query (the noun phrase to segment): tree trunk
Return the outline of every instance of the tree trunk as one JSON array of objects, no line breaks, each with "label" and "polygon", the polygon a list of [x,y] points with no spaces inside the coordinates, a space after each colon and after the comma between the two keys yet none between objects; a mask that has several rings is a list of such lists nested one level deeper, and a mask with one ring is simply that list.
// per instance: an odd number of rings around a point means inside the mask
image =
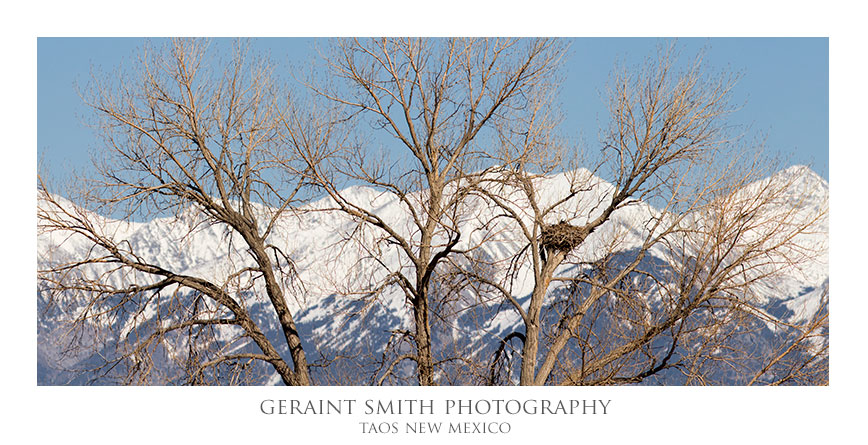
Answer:
[{"label": "tree trunk", "polygon": [[429,321],[428,312],[427,292],[423,292],[414,306],[414,315],[416,326],[415,337],[417,348],[418,381],[420,386],[431,386],[434,384],[433,377],[433,363],[431,351],[430,325]]},{"label": "tree trunk", "polygon": [[264,277],[266,285],[266,292],[278,317],[294,366],[295,384],[300,385],[311,385],[307,361],[295,323],[285,300],[284,294],[276,278],[272,264],[265,250],[263,241],[248,230],[241,230],[242,234],[248,243]]},{"label": "tree trunk", "polygon": [[522,352],[522,362],[520,378],[520,386],[542,385],[544,382],[536,382],[537,357],[539,349],[539,338],[541,334],[540,323],[540,317],[546,294],[552,278],[556,269],[565,259],[567,252],[559,250],[547,250],[547,258],[542,263],[535,281],[535,285],[527,313],[529,321],[526,325],[526,339]]}]

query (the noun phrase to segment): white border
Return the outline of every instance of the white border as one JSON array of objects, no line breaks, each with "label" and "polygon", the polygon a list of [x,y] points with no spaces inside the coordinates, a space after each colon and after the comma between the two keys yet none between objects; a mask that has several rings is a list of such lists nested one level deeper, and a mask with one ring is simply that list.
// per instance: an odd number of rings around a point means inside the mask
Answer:
[{"label": "white border", "polygon": [[[495,441],[505,443],[558,439],[570,442],[716,443],[743,442],[810,443],[836,442],[835,438],[865,437],[860,429],[865,347],[861,327],[865,306],[863,246],[862,201],[865,164],[865,63],[864,14],[849,8],[802,1],[654,2],[510,2],[433,1],[413,6],[408,1],[348,2],[187,2],[160,0],[134,3],[111,1],[17,3],[3,8],[3,79],[7,98],[0,109],[7,171],[1,176],[5,202],[10,202],[2,222],[7,241],[2,259],[5,278],[2,369],[4,436],[39,441],[90,442],[201,441],[276,440],[287,443],[329,439],[386,442]],[[831,318],[832,368],[830,388],[576,388],[572,389],[436,388],[36,388],[34,311],[36,124],[36,36],[135,36],[194,35],[311,36],[376,34],[400,35],[711,36],[830,36],[830,152],[832,284]],[[610,415],[561,419],[553,416],[515,418],[513,432],[505,437],[405,436],[363,436],[354,427],[352,416],[266,417],[257,408],[263,398],[438,398],[611,398]]]}]

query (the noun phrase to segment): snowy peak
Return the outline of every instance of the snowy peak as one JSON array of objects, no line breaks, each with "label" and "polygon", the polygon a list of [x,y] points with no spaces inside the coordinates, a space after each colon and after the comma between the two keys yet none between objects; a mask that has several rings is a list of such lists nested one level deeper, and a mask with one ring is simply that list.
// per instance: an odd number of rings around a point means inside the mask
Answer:
[{"label": "snowy peak", "polygon": [[[359,295],[377,287],[386,275],[396,272],[411,273],[413,266],[394,243],[382,242],[384,233],[335,210],[335,202],[328,196],[281,216],[268,241],[291,258],[304,291],[289,293],[289,305],[313,357],[317,352],[336,353],[343,347],[383,348],[392,329],[411,329],[414,321],[401,291],[396,286],[381,293],[374,303],[361,301]],[[208,223],[194,207],[171,216],[138,223],[129,223],[96,216],[61,197],[53,197],[55,202],[67,210],[104,221],[107,234],[144,259],[182,274],[200,276],[221,284],[239,270],[253,265],[242,240],[224,226]],[[793,322],[808,319],[820,308],[828,285],[828,183],[806,166],[794,166],[744,188],[745,197],[768,184],[786,184],[786,198],[779,203],[781,211],[816,218],[811,232],[798,239],[817,253],[784,278],[768,283],[763,291],[771,313]],[[480,196],[472,196],[466,201],[463,215],[453,222],[462,234],[460,248],[480,247],[476,252],[485,263],[507,265],[528,243],[516,222],[503,217],[504,211]],[[584,169],[533,179],[540,206],[549,206],[576,191],[575,196],[558,204],[544,222],[551,225],[563,220],[579,226],[596,217],[614,192],[614,186]],[[637,202],[615,212],[610,222],[596,230],[571,254],[577,258],[572,267],[594,261],[613,245],[626,252],[641,244],[649,229],[642,224],[664,214],[647,203]],[[393,193],[355,185],[340,192],[344,199],[376,214],[411,241],[419,235],[408,206],[423,201],[425,191],[415,192],[406,203]],[[71,235],[40,228],[37,243],[40,270],[57,261],[79,260],[93,254],[93,245],[81,235]],[[451,337],[484,344],[520,328],[518,316],[512,311],[496,311],[490,318],[456,322]],[[268,332],[281,332],[262,294],[261,284],[256,284],[240,296]],[[523,192],[492,177],[490,182],[500,188],[494,191],[528,224],[533,214]],[[510,287],[516,299],[523,300],[533,288],[528,264],[516,265],[514,285]],[[40,339],[51,338],[63,326],[64,314],[39,319]],[[40,367],[56,366],[60,359],[40,340]],[[40,193],[39,208],[49,213],[59,211]],[[122,285],[124,274],[112,274],[113,284]],[[259,205],[256,211],[270,216],[275,210]],[[571,190],[577,182],[584,186],[579,190]]]}]

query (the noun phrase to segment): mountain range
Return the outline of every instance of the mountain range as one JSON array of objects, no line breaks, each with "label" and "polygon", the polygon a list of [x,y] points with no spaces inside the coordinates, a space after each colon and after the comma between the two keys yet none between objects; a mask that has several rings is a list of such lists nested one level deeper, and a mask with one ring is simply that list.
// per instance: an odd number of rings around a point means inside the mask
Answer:
[{"label": "mountain range", "polygon": [[[413,328],[412,312],[402,292],[395,286],[375,295],[372,291],[389,272],[407,272],[412,267],[395,246],[381,241],[378,231],[332,209],[334,201],[326,197],[282,216],[269,240],[286,254],[297,274],[285,282],[292,298],[288,301],[309,357],[324,364],[351,355],[380,356],[395,331]],[[173,215],[140,222],[119,221],[78,210],[102,222],[108,235],[124,242],[141,258],[182,274],[205,277],[219,283],[250,262],[242,240],[222,226],[211,224],[192,206]],[[790,194],[779,204],[798,218],[821,215],[797,241],[797,245],[808,247],[812,253],[772,280],[758,283],[759,307],[766,316],[794,325],[810,319],[823,309],[828,293],[828,183],[805,166],[792,167],[764,180],[790,182]],[[123,327],[101,338],[99,326],[93,326],[92,335],[71,335],[66,324],[85,307],[83,300],[51,297],[41,282],[37,286],[38,316],[38,384],[47,385],[103,383],[71,370],[89,368],[98,356],[110,356],[118,336],[131,335],[136,326],[157,321],[159,310],[131,311],[111,322]],[[488,357],[508,333],[521,330],[521,317],[501,301],[467,295],[448,305],[449,316],[440,322],[434,332],[434,344],[477,357]],[[515,224],[499,216],[501,212],[480,197],[471,197],[456,224],[463,235],[456,249],[469,250],[485,264],[506,265],[526,245]],[[612,218],[570,254],[574,261],[563,264],[561,274],[581,273],[581,264],[589,264],[603,257],[617,238],[616,250],[627,255],[641,244],[650,229],[642,224],[667,212],[643,201],[615,211]],[[542,206],[570,192],[571,179],[579,178],[592,186],[556,208],[549,222],[566,221],[580,225],[595,217],[613,186],[583,169],[538,179],[535,184]],[[345,199],[369,209],[412,239],[414,223],[398,196],[358,185],[342,191]],[[88,256],[94,245],[81,236],[40,230],[37,241],[38,269]],[[248,309],[276,345],[283,345],[274,311],[256,286],[244,293]],[[529,264],[518,264],[509,283],[511,293],[520,302],[525,302],[533,287]],[[375,364],[347,365],[327,371],[312,369],[315,380],[341,384],[341,373],[351,374],[357,365],[369,372]],[[132,277],[121,272],[107,273],[107,265],[88,265],[94,274],[120,288]],[[766,323],[750,341],[767,348],[779,333],[774,323]],[[511,201],[522,216],[530,218],[526,203],[519,196]],[[281,379],[266,370],[256,383],[277,384]],[[652,249],[650,261],[665,260],[666,251]],[[680,383],[673,377],[663,376],[653,383]],[[80,350],[68,348],[73,341],[91,346]],[[244,342],[231,346],[240,351],[252,347]],[[558,300],[558,288],[551,292],[549,305]],[[71,202],[55,196],[60,205],[74,207]],[[751,194],[751,187],[761,187],[761,182],[747,186],[744,193]],[[259,206],[258,211],[267,214],[273,210]],[[232,331],[225,331],[225,341],[232,339]],[[281,353],[289,357],[284,344]],[[735,376],[727,383],[739,383]]]}]

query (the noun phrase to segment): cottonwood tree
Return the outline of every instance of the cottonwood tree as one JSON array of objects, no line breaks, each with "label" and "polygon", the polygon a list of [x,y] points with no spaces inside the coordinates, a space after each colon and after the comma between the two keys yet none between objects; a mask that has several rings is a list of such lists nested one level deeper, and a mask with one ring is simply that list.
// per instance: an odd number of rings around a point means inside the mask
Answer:
[{"label": "cottonwood tree", "polygon": [[[370,284],[354,292],[371,300],[396,287],[405,295],[415,323],[411,330],[395,329],[390,344],[395,346],[392,358],[385,358],[374,384],[392,380],[394,370],[405,360],[414,362],[419,385],[434,385],[437,366],[464,356],[436,357],[432,343],[432,319],[441,312],[432,308],[440,263],[454,252],[472,250],[480,241],[461,244],[460,222],[468,217],[464,204],[469,191],[491,170],[494,151],[491,144],[506,123],[526,113],[537,89],[554,79],[564,51],[560,41],[541,39],[347,39],[337,41],[324,59],[331,84],[311,82],[311,89],[332,104],[342,106],[345,119],[363,131],[368,124],[377,131],[365,140],[348,141],[339,137],[340,144],[322,137],[310,137],[311,128],[330,128],[315,134],[334,133],[334,119],[311,127],[310,116],[297,115],[286,121],[291,144],[308,160],[313,181],[334,200],[334,208],[354,218],[371,235],[359,244],[363,254],[380,265],[369,275]],[[377,213],[370,202],[360,202],[341,189],[341,185],[365,185],[396,198],[411,220],[409,227]],[[395,160],[374,154],[375,144],[396,145],[406,156]],[[383,252],[393,248],[400,259],[395,265],[380,261]]]},{"label": "cottonwood tree", "polygon": [[[173,40],[163,47],[146,47],[133,71],[95,77],[84,98],[97,116],[103,143],[94,163],[99,176],[85,180],[74,204],[56,197],[43,185],[38,206],[38,224],[41,235],[68,242],[83,241],[92,244],[85,257],[56,257],[44,262],[39,274],[42,291],[67,307],[77,307],[70,332],[80,337],[69,344],[95,344],[81,339],[99,339],[101,360],[92,370],[100,377],[119,375],[123,383],[249,383],[261,380],[271,367],[287,385],[310,385],[309,363],[288,300],[299,286],[291,258],[271,241],[281,218],[298,205],[304,192],[303,174],[286,168],[294,164],[281,149],[286,93],[273,83],[270,65],[253,55],[245,43],[236,43],[223,61],[200,40]],[[221,236],[214,268],[185,268],[145,251],[135,251],[123,224],[109,224],[96,213],[125,219],[176,216],[171,226],[176,235],[166,241],[188,246],[200,231],[217,231]],[[263,301],[271,307],[272,320],[253,317],[250,307]]]},{"label": "cottonwood tree", "polygon": [[[40,290],[59,308],[72,309],[69,347],[97,349],[97,375],[120,376],[125,383],[252,383],[275,371],[285,384],[311,384],[310,367],[288,300],[302,290],[292,259],[275,242],[281,220],[315,194],[328,195],[331,203],[304,211],[339,212],[356,223],[330,254],[337,263],[332,292],[374,305],[385,293],[402,292],[414,325],[388,327],[391,337],[375,357],[350,356],[355,368],[327,367],[321,375],[329,382],[381,384],[412,381],[416,383],[625,384],[678,376],[683,383],[710,384],[733,372],[746,384],[821,384],[828,378],[827,311],[802,321],[780,319],[762,310],[763,290],[822,248],[806,241],[826,215],[826,207],[806,212],[798,173],[767,179],[769,166],[729,136],[724,118],[730,110],[731,77],[710,75],[699,61],[679,71],[666,50],[642,67],[619,71],[608,90],[610,124],[603,133],[602,160],[589,171],[578,169],[581,152],[560,139],[556,90],[563,45],[555,39],[349,39],[337,41],[325,56],[326,75],[308,82],[318,100],[292,103],[273,81],[268,66],[239,45],[224,65],[215,65],[204,42],[179,40],[142,56],[138,76],[102,77],[87,99],[98,116],[105,149],[96,165],[100,176],[85,181],[73,205],[43,187],[38,208],[39,232],[60,246],[39,265]],[[212,271],[133,250],[128,223],[109,222],[99,214],[127,219],[174,215],[172,242],[189,246],[200,233],[217,231],[223,238]],[[472,304],[494,319],[507,310],[519,317],[521,329],[470,349],[435,338],[435,326],[447,327]],[[770,350],[749,350],[745,342],[765,324],[788,333]],[[84,258],[64,256],[64,243],[90,246]],[[380,211],[383,196],[397,203],[402,217]],[[504,260],[493,260],[485,249],[515,247]],[[398,146],[405,156],[377,155],[376,146]],[[274,318],[258,318],[250,308],[265,303]],[[480,221],[480,208],[495,209],[491,221]],[[362,184],[374,193],[345,186]],[[413,364],[411,379],[401,370]],[[360,257],[353,265],[338,259]]]},{"label": "cottonwood tree", "polygon": [[[676,70],[672,49],[661,49],[658,57],[637,68],[616,72],[608,92],[610,123],[603,136],[603,160],[594,171],[580,171],[564,176],[565,187],[552,189],[545,176],[557,173],[559,144],[551,138],[550,120],[542,105],[524,124],[525,130],[502,142],[511,164],[476,190],[499,208],[523,242],[509,261],[465,270],[465,274],[509,304],[520,317],[523,330],[506,335],[491,362],[489,384],[512,378],[501,362],[511,346],[519,359],[518,382],[523,385],[638,383],[666,372],[680,372],[684,383],[709,383],[725,369],[749,370],[739,366],[756,357],[734,340],[753,322],[769,317],[756,307],[764,284],[810,258],[818,247],[802,238],[816,229],[826,210],[805,214],[793,200],[804,199],[803,190],[797,190],[798,176],[759,181],[768,172],[758,160],[738,152],[736,141],[729,137],[724,117],[731,111],[730,96],[734,80],[732,76],[708,74],[699,58],[682,70]],[[527,301],[520,301],[512,288],[523,279],[534,283]],[[816,363],[819,353],[790,359]],[[607,174],[613,179],[609,184],[592,173]],[[803,331],[816,337],[819,329],[813,325]],[[770,368],[782,359],[762,358]],[[805,345],[802,335],[792,345]],[[658,211],[641,202],[657,204]],[[793,350],[785,347],[780,357]]]}]

